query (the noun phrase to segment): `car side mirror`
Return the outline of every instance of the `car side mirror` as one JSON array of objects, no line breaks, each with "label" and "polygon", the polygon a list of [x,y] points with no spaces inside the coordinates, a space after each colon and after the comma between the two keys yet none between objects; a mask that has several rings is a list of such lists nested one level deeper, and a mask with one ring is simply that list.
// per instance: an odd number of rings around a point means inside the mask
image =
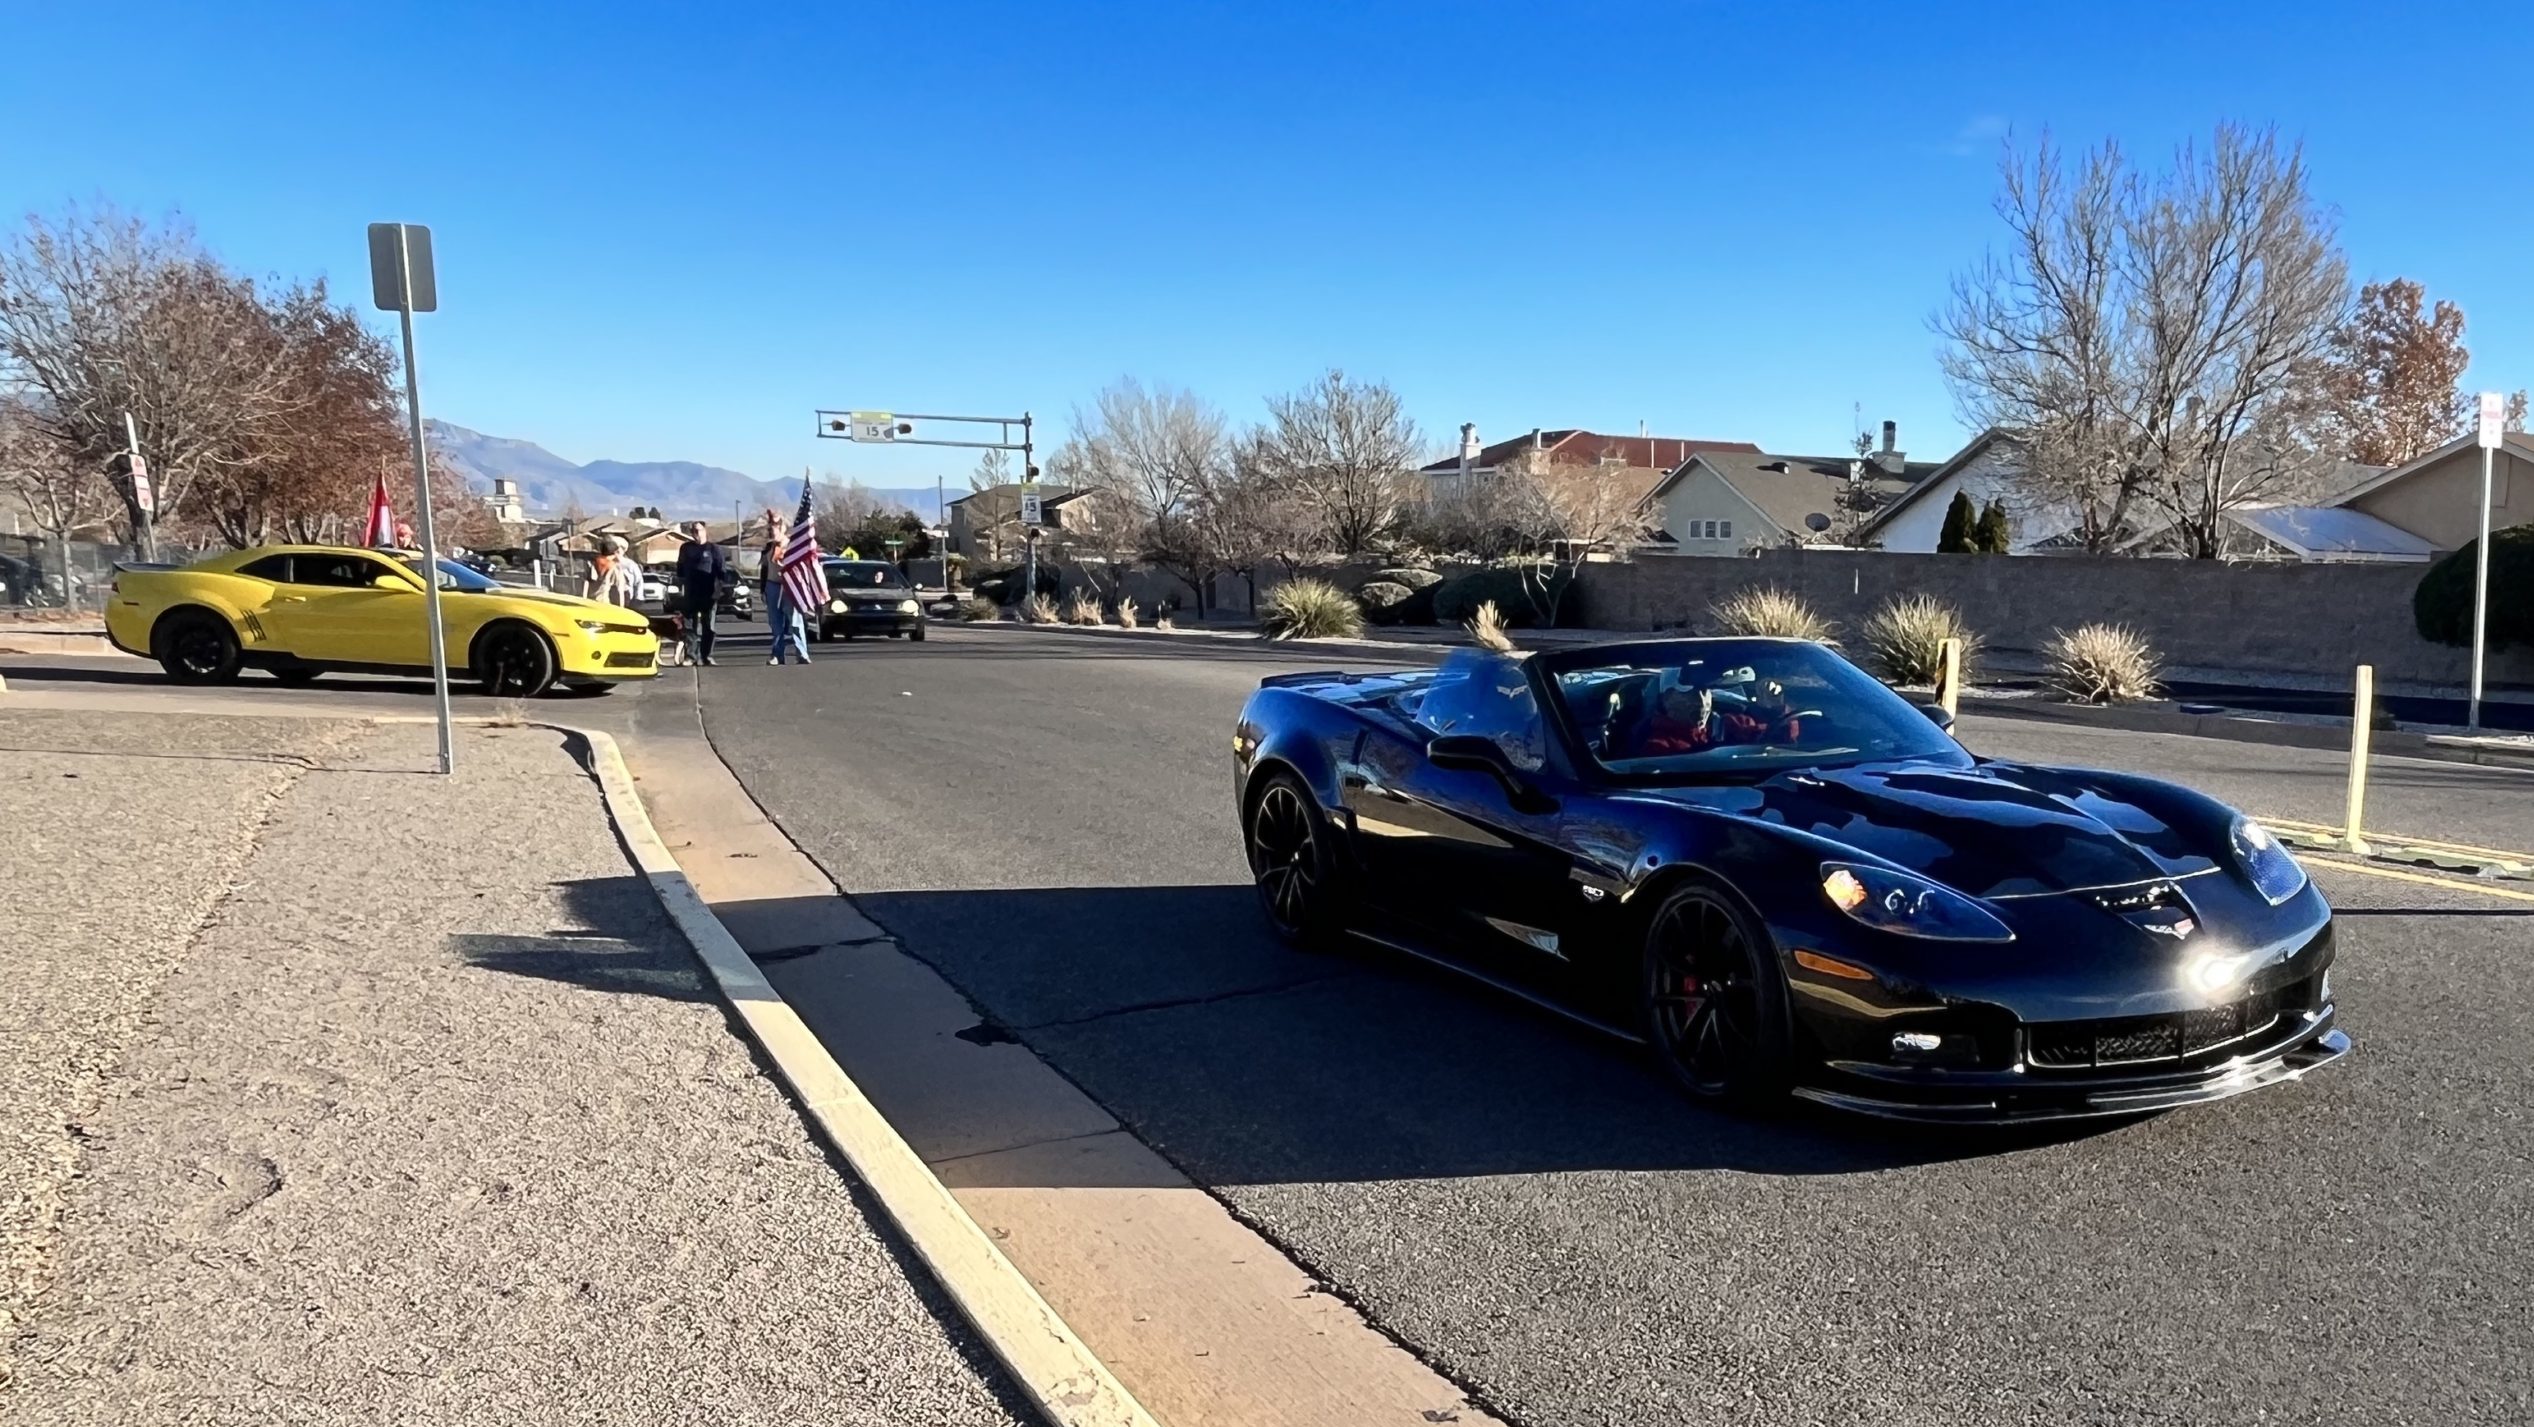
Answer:
[{"label": "car side mirror", "polygon": [[1520,812],[1539,813],[1555,810],[1556,802],[1539,791],[1511,761],[1495,740],[1476,734],[1445,734],[1432,739],[1426,748],[1427,762],[1437,769],[1486,773],[1501,785],[1511,805]]},{"label": "car side mirror", "polygon": [[1916,707],[1935,725],[1950,735],[1954,732],[1955,719],[1953,714],[1936,702],[1918,703]]}]

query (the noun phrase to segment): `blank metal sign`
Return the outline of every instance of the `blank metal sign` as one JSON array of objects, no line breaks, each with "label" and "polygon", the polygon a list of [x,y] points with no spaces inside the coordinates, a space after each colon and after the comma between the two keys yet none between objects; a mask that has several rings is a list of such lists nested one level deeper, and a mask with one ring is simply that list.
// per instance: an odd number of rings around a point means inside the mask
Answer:
[{"label": "blank metal sign", "polygon": [[437,310],[430,230],[426,225],[375,223],[367,225],[375,304],[381,310],[402,310],[427,313]]}]

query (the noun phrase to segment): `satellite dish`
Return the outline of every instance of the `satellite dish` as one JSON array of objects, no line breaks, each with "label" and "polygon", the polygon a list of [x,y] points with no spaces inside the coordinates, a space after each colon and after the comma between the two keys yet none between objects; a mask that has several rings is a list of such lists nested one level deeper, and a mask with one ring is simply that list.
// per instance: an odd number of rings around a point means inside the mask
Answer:
[{"label": "satellite dish", "polygon": [[1814,533],[1826,533],[1831,528],[1832,520],[1825,514],[1816,512],[1806,515],[1804,522],[1806,527]]}]

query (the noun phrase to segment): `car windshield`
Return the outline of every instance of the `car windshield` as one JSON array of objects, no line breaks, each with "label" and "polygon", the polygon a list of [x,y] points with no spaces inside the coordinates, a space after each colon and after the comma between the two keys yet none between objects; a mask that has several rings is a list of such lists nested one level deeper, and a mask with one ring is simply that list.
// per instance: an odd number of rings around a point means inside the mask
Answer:
[{"label": "car windshield", "polygon": [[878,561],[830,561],[826,566],[830,589],[893,589],[905,587],[904,580],[894,565]]},{"label": "car windshield", "polygon": [[[434,562],[439,576],[439,586],[443,591],[484,592],[501,589],[500,583],[451,559],[442,558]],[[408,567],[420,570],[419,556],[399,556]]]},{"label": "car windshield", "polygon": [[1970,756],[1927,715],[1850,662],[1818,644],[1789,640],[1697,639],[1580,649],[1542,659],[1579,746],[1600,768],[1623,779],[1654,782],[1901,759],[1929,759],[1967,766]]}]

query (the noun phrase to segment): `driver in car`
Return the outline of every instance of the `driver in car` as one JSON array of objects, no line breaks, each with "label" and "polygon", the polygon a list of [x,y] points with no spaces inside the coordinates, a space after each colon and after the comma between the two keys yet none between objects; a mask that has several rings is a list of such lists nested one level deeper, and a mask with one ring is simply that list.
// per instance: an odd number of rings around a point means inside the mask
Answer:
[{"label": "driver in car", "polygon": [[1713,689],[1678,685],[1665,691],[1638,741],[1636,756],[1660,756],[1698,752],[1716,746],[1793,744],[1800,736],[1800,721],[1786,698],[1782,683],[1773,679],[1761,680],[1748,709],[1717,711]]}]

